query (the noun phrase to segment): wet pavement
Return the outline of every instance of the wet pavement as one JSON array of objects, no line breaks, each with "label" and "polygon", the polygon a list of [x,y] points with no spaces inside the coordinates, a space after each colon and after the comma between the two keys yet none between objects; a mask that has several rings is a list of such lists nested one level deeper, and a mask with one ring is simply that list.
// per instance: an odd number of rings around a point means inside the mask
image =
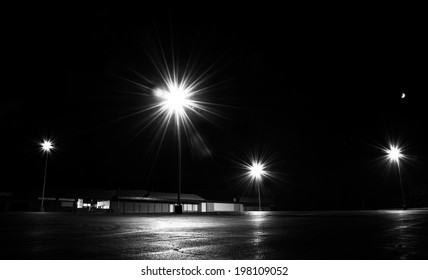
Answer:
[{"label": "wet pavement", "polygon": [[0,259],[61,259],[65,260],[106,259],[207,259],[211,260],[228,259],[254,259],[323,260],[428,259],[428,210],[402,210],[336,212],[332,211],[308,212],[248,212],[237,214],[154,214],[70,213],[0,213]]}]

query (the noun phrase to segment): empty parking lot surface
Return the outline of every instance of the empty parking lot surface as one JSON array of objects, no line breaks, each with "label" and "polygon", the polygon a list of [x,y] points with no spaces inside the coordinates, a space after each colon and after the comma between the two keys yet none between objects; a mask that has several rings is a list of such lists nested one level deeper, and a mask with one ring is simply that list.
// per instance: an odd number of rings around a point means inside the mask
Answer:
[{"label": "empty parking lot surface", "polygon": [[20,212],[0,213],[1,232],[1,259],[131,259],[272,259],[292,259],[301,260],[324,259],[328,260],[415,259],[428,259],[428,210],[387,210],[383,211],[350,211],[346,212],[332,211],[302,212],[248,212],[236,214],[147,214],[143,215],[104,213],[30,213]]}]

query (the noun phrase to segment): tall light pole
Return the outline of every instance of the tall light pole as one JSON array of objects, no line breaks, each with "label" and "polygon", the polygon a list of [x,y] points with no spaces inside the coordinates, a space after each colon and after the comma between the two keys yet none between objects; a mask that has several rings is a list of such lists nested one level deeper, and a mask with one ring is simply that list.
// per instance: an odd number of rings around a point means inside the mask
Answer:
[{"label": "tall light pole", "polygon": [[258,194],[258,210],[261,211],[261,197],[260,192],[261,182],[263,177],[266,173],[264,164],[257,161],[253,161],[252,164],[247,166],[248,170],[248,175],[253,179],[251,180],[255,182],[257,188]]},{"label": "tall light pole", "polygon": [[45,159],[45,164],[44,177],[42,195],[41,202],[41,206],[40,211],[43,212],[44,212],[44,203],[45,187],[46,183],[47,171],[48,155],[51,149],[53,149],[53,142],[49,140],[44,140],[41,144],[40,142],[42,152],[45,153],[46,161]]},{"label": "tall light pole", "polygon": [[191,109],[198,106],[196,102],[191,99],[194,93],[191,87],[189,87],[184,83],[178,83],[175,81],[170,81],[167,85],[167,89],[157,89],[154,94],[162,99],[162,100],[159,106],[161,111],[166,113],[168,121],[173,117],[177,131],[178,143],[178,185],[177,202],[174,211],[177,215],[182,213],[181,196],[182,174],[181,169],[182,169],[181,156],[181,125],[184,125],[186,121],[189,121],[189,117],[186,113],[186,107]]},{"label": "tall light pole", "polygon": [[394,161],[397,165],[399,177],[400,184],[402,197],[403,210],[407,209],[405,198],[404,190],[402,182],[400,166],[400,159],[404,157],[401,150],[398,146],[394,145],[390,145],[389,149],[384,149],[387,154],[387,158],[389,159],[390,163],[394,163]]}]

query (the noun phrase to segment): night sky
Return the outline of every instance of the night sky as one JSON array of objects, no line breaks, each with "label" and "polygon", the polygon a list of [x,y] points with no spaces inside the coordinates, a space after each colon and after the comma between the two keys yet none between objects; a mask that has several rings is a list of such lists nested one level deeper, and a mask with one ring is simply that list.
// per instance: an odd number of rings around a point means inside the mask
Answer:
[{"label": "night sky", "polygon": [[352,7],[293,7],[257,4],[233,5],[208,4],[186,5],[165,2],[155,5],[53,6],[9,7],[4,11],[7,15],[2,21],[2,63],[4,80],[0,108],[2,158],[1,191],[42,190],[44,159],[37,143],[47,136],[53,138],[57,148],[49,158],[46,188],[139,189],[174,192],[177,188],[177,139],[172,128],[167,131],[161,149],[157,122],[143,128],[150,120],[150,113],[142,112],[126,117],[153,103],[154,99],[135,82],[154,89],[161,81],[153,61],[161,65],[161,49],[171,64],[172,52],[178,64],[184,66],[189,60],[196,74],[208,70],[203,86],[210,87],[200,98],[215,104],[211,107],[218,115],[207,114],[207,119],[191,115],[197,130],[206,144],[205,149],[197,142],[182,141],[183,193],[253,195],[255,190],[240,183],[236,176],[242,173],[233,161],[246,158],[251,151],[257,151],[273,157],[271,169],[280,175],[279,180],[265,182],[262,193],[266,197],[281,198],[282,209],[347,209],[400,207],[401,194],[396,170],[379,166],[375,161],[383,154],[375,145],[387,145],[388,138],[399,139],[407,145],[406,153],[413,159],[403,166],[403,178],[407,194],[414,205],[423,205],[428,193],[427,129],[426,104],[427,51],[425,19],[415,6],[411,11],[397,7],[393,10]]}]

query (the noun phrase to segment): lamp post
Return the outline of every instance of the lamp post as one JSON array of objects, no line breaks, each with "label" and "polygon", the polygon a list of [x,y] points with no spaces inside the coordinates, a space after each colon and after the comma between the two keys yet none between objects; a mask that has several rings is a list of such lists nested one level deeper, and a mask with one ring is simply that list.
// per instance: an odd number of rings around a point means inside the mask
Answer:
[{"label": "lamp post", "polygon": [[260,187],[263,176],[267,173],[264,169],[265,165],[257,161],[253,161],[251,165],[248,165],[248,174],[252,179],[255,183],[257,188],[258,194],[258,210],[261,211],[261,206]]},{"label": "lamp post", "polygon": [[43,187],[42,194],[40,211],[43,212],[44,212],[44,203],[45,187],[46,183],[47,171],[48,155],[51,149],[53,149],[53,145],[52,141],[48,140],[44,140],[41,144],[40,142],[42,152],[46,154],[45,166],[44,173]]},{"label": "lamp post", "polygon": [[182,174],[181,152],[181,125],[184,125],[186,121],[189,121],[189,117],[186,113],[186,107],[191,109],[198,106],[196,102],[191,99],[194,93],[191,87],[189,87],[184,83],[178,83],[174,81],[169,81],[166,89],[158,89],[155,91],[155,95],[161,98],[160,107],[160,111],[166,113],[168,121],[173,117],[177,131],[178,143],[178,185],[177,202],[174,211],[177,215],[182,213],[181,196]]},{"label": "lamp post", "polygon": [[404,190],[403,186],[402,181],[400,166],[400,159],[404,157],[399,147],[394,145],[391,145],[389,149],[384,149],[387,154],[387,158],[389,159],[390,163],[394,163],[394,161],[397,165],[399,177],[400,184],[402,197],[402,206],[403,210],[407,209],[405,198]]}]

